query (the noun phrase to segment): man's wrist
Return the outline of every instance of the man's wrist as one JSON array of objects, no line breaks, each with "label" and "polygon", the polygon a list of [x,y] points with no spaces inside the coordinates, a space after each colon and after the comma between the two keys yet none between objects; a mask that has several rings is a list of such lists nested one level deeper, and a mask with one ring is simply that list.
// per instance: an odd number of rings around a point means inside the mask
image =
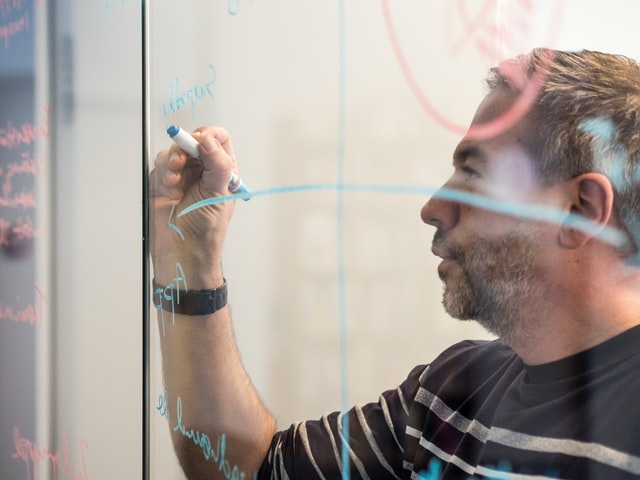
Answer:
[{"label": "man's wrist", "polygon": [[156,282],[161,285],[169,285],[173,283],[176,287],[184,290],[188,289],[201,290],[214,289],[221,286],[224,282],[224,277],[220,261],[219,259],[202,259],[194,258],[186,259],[179,257],[163,257],[162,259],[154,258],[153,265],[153,275]]},{"label": "man's wrist", "polygon": [[165,285],[158,283],[154,278],[153,283],[153,303],[155,307],[175,314],[190,315],[208,315],[212,314],[226,306],[227,302],[227,284],[224,278],[222,285],[212,289],[187,289],[183,290],[174,284]]}]

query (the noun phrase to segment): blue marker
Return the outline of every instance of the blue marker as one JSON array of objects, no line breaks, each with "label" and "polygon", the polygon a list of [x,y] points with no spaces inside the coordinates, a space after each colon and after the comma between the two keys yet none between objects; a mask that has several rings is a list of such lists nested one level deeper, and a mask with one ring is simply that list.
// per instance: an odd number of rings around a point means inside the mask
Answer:
[{"label": "blue marker", "polygon": [[[168,134],[177,145],[193,158],[199,159],[200,155],[198,148],[199,144],[195,138],[183,129],[175,125],[171,125],[167,130]],[[244,184],[240,178],[236,174],[232,172],[228,187],[229,191],[234,194],[251,194],[251,189]],[[245,197],[244,200],[249,200],[250,197]]]}]

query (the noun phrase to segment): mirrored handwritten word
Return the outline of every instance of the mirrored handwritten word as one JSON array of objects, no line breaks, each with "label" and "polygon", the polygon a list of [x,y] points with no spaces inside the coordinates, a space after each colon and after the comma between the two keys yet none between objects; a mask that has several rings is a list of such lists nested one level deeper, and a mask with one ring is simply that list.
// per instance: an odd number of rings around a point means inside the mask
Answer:
[{"label": "mirrored handwritten word", "polygon": [[209,63],[208,67],[210,71],[210,79],[204,82],[198,84],[194,84],[193,87],[183,90],[180,85],[180,80],[177,76],[175,80],[169,87],[169,101],[161,105],[165,123],[168,126],[168,117],[188,107],[191,109],[191,116],[192,122],[195,118],[195,109],[197,104],[208,97],[214,99],[212,88],[216,81],[216,72],[214,66]]},{"label": "mirrored handwritten word", "polygon": [[81,439],[79,443],[80,449],[81,466],[78,469],[70,459],[70,450],[66,433],[62,433],[62,447],[54,451],[46,447],[40,448],[32,441],[22,436],[17,426],[13,427],[13,436],[15,452],[12,454],[12,458],[21,460],[25,463],[26,475],[26,480],[36,480],[38,476],[39,465],[42,463],[50,463],[53,474],[53,478],[59,478],[63,475],[70,480],[87,480],[87,466],[85,456],[85,451],[88,447],[88,443]]},{"label": "mirrored handwritten word", "polygon": [[[185,437],[193,441],[195,445],[199,446],[205,459],[210,460],[217,465],[218,471],[222,472],[227,479],[232,480],[245,480],[246,474],[236,465],[231,465],[228,459],[225,458],[226,452],[226,436],[224,433],[217,437],[215,449],[212,444],[211,439],[208,435],[197,430],[189,429],[183,424],[183,410],[181,397],[178,396],[176,402],[176,424],[172,427],[172,431],[178,432]],[[159,396],[156,408],[160,415],[168,421],[171,427],[168,392],[166,391]],[[257,480],[257,472],[254,472],[253,479]]]}]

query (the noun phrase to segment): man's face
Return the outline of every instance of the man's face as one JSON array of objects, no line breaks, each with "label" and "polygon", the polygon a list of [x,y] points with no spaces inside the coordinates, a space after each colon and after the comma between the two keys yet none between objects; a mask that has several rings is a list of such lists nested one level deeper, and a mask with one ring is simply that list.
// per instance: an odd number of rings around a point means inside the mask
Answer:
[{"label": "man's face", "polygon": [[[549,285],[545,282],[544,273],[549,261],[545,256],[545,249],[553,242],[551,227],[528,218],[528,207],[549,201],[551,190],[540,185],[532,167],[531,160],[523,147],[523,135],[529,125],[523,120],[496,138],[477,140],[466,138],[460,142],[454,153],[454,173],[439,192],[424,205],[421,214],[423,221],[437,228],[432,247],[433,253],[444,259],[437,268],[444,285],[443,305],[451,316],[462,319],[475,319],[508,344],[514,333],[519,335],[535,327],[522,312],[527,310],[531,311],[537,303],[541,306]],[[513,97],[504,91],[489,95],[478,109],[472,125],[480,124],[498,115],[508,106]],[[473,199],[488,199],[495,205],[509,205],[517,215],[509,215],[493,211],[485,205],[479,207]],[[466,194],[458,200],[456,193]]]}]

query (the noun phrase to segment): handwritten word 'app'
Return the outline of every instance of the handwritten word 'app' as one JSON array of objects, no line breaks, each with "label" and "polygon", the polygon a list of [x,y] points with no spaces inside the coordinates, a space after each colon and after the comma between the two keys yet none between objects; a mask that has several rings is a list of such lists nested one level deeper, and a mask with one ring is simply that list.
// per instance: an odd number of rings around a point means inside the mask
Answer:
[{"label": "handwritten word 'app'", "polygon": [[188,288],[184,272],[180,263],[176,263],[176,277],[174,278],[174,282],[162,288],[153,289],[153,306],[161,312],[161,319],[163,335],[166,335],[163,303],[163,299],[166,301],[171,302],[171,308],[172,324],[175,324],[175,318],[174,309],[176,304],[180,304],[180,284],[184,284],[184,291],[188,292]]}]

